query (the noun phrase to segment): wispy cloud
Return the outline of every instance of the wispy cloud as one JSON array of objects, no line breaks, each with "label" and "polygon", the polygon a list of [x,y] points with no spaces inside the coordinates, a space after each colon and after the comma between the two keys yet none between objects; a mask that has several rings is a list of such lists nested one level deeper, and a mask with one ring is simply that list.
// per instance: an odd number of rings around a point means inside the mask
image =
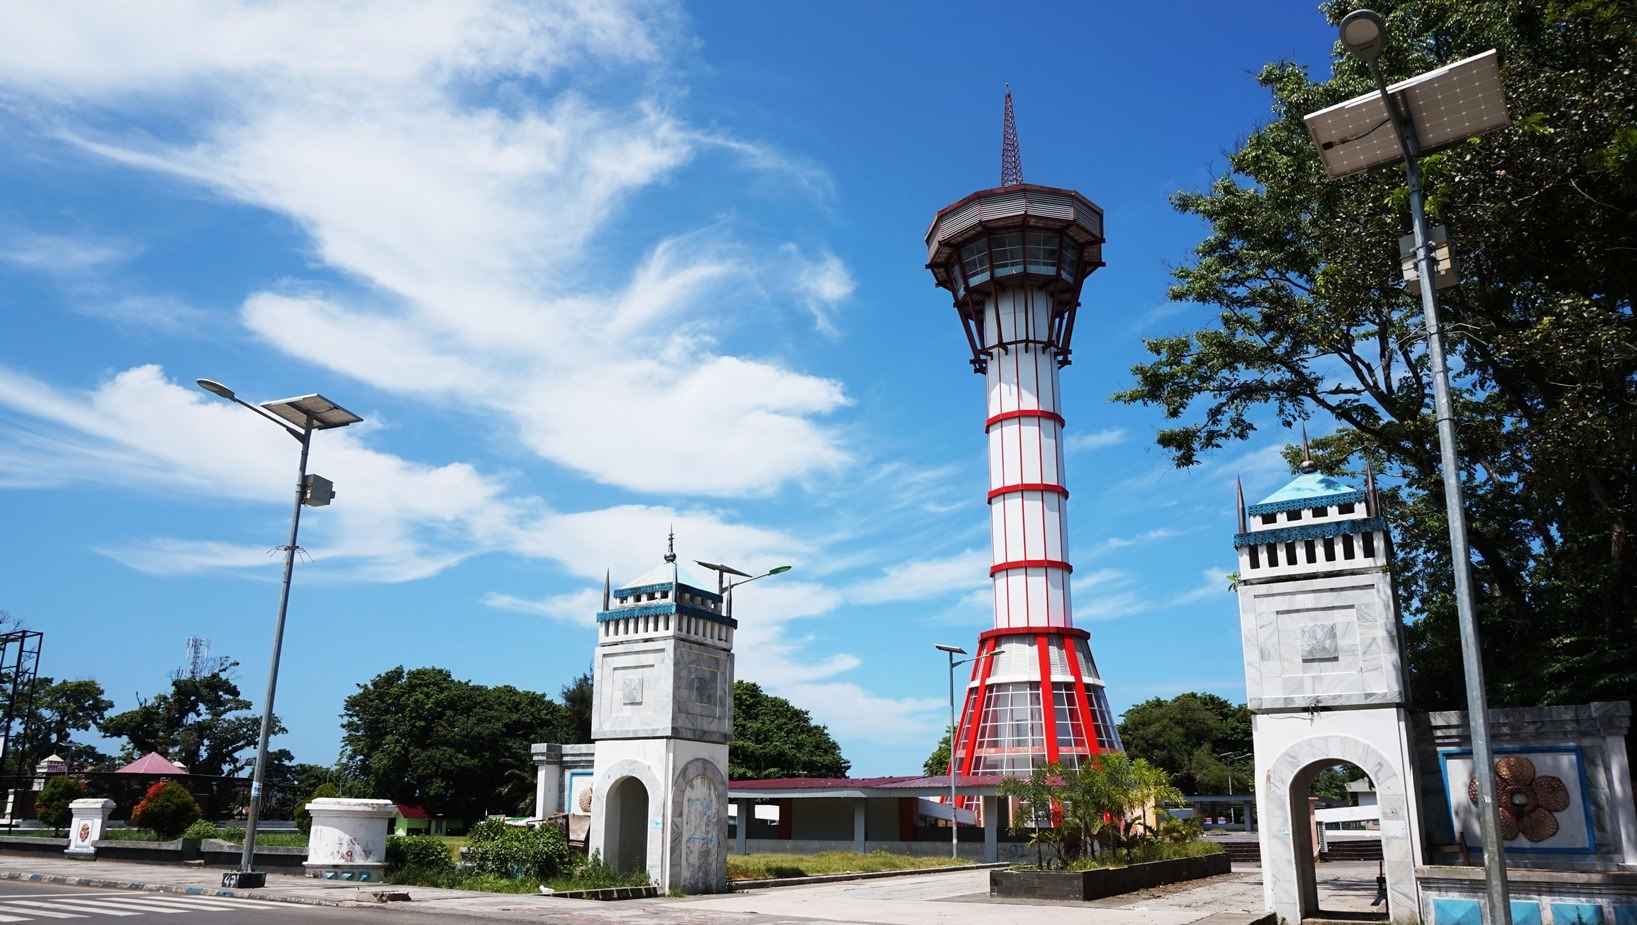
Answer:
[{"label": "wispy cloud", "polygon": [[1180,606],[1207,600],[1215,600],[1227,607],[1235,606],[1227,575],[1232,571],[1231,567],[1206,568],[1200,574],[1200,581],[1191,588],[1173,593],[1166,601],[1166,606]]},{"label": "wispy cloud", "polygon": [[1127,441],[1128,432],[1123,428],[1108,428],[1084,433],[1072,433],[1065,439],[1064,447],[1067,452],[1087,452],[1119,445]]},{"label": "wispy cloud", "polygon": [[879,577],[856,583],[846,589],[845,595],[849,600],[862,604],[909,601],[986,589],[991,585],[988,569],[990,562],[989,552],[979,549],[970,549],[947,557],[902,563],[891,566]]},{"label": "wispy cloud", "polygon": [[[740,358],[717,344],[734,306],[805,312],[821,331],[834,331],[833,311],[854,289],[852,274],[832,252],[740,237],[723,221],[650,239],[623,234],[624,204],[714,149],[732,149],[747,168],[800,174],[816,189],[823,185],[815,169],[755,142],[699,131],[668,106],[668,47],[676,44],[680,18],[670,5],[656,2],[495,3],[405,10],[387,3],[198,4],[42,9],[0,37],[0,86],[29,95],[70,145],[128,167],[180,179],[221,196],[283,215],[306,233],[328,282],[293,281],[244,299],[241,324],[279,351],[391,392],[477,412],[533,453],[590,479],[638,491],[706,495],[753,494],[846,468],[856,456],[842,432],[821,419],[850,401],[839,383],[789,368],[777,360]],[[138,97],[146,107],[190,112],[180,137],[115,129],[102,114]],[[606,451],[647,432],[663,420],[668,453]],[[513,80],[558,89],[533,96],[500,93]],[[144,318],[140,306],[101,300],[101,311]],[[116,256],[87,248],[78,260],[107,262]],[[14,250],[14,259],[33,258],[39,247]],[[573,67],[572,85],[552,80]]]}]

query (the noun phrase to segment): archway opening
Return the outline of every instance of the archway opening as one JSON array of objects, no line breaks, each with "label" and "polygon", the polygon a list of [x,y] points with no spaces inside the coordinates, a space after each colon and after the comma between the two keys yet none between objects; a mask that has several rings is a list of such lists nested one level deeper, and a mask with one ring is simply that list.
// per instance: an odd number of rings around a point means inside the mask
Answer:
[{"label": "archway opening", "polygon": [[1361,768],[1343,760],[1321,760],[1304,767],[1290,782],[1292,832],[1303,919],[1382,921],[1388,917],[1385,868],[1383,861],[1379,804],[1374,783]]},{"label": "archway opening", "polygon": [[648,870],[647,858],[649,799],[648,790],[641,781],[634,777],[627,776],[616,781],[609,789],[606,823],[612,839],[605,862],[611,863],[621,875]]}]

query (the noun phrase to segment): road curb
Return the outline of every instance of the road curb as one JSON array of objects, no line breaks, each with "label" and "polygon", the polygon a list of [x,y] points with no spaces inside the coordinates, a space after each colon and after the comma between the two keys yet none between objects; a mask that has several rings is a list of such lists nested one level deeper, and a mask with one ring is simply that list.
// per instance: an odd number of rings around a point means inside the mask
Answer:
[{"label": "road curb", "polygon": [[1007,868],[1011,862],[993,863],[893,870],[885,871],[844,873],[814,876],[749,880],[735,880],[730,882],[730,891],[735,892],[758,889],[821,884],[846,881],[879,879],[893,877]]},{"label": "road curb", "polygon": [[257,899],[261,901],[317,906],[340,907],[345,903],[328,900],[279,894],[264,894],[247,891],[166,885],[104,879],[18,872],[0,872],[0,880],[38,882],[89,887],[190,895]]}]

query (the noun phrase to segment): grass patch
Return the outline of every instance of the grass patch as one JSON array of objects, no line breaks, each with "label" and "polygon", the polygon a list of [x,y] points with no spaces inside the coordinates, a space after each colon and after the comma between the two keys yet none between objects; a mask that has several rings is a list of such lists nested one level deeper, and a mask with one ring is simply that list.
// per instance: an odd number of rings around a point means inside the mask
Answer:
[{"label": "grass patch", "polygon": [[728,875],[730,880],[741,881],[838,874],[936,868],[971,865],[972,861],[942,857],[926,857],[877,852],[831,851],[810,855],[770,854],[730,855],[728,859]]},{"label": "grass patch", "polygon": [[58,838],[67,838],[67,829],[57,829],[42,828],[40,829],[12,829],[0,830],[0,837]]}]

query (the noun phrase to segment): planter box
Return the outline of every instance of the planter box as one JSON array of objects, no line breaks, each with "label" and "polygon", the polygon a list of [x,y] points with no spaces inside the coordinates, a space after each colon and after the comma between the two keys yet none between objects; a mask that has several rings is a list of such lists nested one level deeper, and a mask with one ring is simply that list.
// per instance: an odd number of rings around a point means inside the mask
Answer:
[{"label": "planter box", "polygon": [[1229,873],[1231,861],[1224,852],[1208,856],[1136,864],[1074,872],[1053,871],[997,870],[991,872],[990,895],[995,897],[1070,900],[1092,900],[1161,885]]}]

